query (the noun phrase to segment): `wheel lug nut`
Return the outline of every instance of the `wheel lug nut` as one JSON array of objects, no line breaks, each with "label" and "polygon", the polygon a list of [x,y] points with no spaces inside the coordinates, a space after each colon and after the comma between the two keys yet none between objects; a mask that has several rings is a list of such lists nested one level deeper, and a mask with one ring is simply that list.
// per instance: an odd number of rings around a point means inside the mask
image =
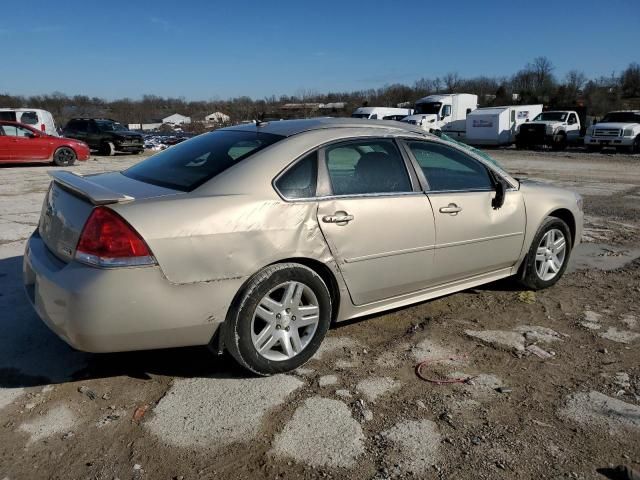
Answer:
[{"label": "wheel lug nut", "polygon": [[281,318],[281,314],[277,313],[279,314],[276,314],[276,318],[279,319]]},{"label": "wheel lug nut", "polygon": [[288,308],[286,310],[287,315],[288,314],[289,314],[291,310]]},{"label": "wheel lug nut", "polygon": [[279,324],[277,324],[276,327],[277,330],[280,330],[281,329],[281,325]]},{"label": "wheel lug nut", "polygon": [[292,316],[291,320],[292,318],[292,321],[294,321],[296,320],[296,316]]},{"label": "wheel lug nut", "polygon": [[290,328],[290,327],[287,326],[285,329],[285,331],[289,332]]}]

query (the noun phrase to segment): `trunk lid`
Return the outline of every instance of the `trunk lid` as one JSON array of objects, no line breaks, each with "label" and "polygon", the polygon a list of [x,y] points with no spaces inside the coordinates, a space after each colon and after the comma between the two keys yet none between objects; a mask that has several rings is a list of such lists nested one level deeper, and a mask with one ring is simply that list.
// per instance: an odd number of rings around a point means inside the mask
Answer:
[{"label": "trunk lid", "polygon": [[150,198],[184,193],[166,188],[148,184],[126,177],[118,172],[87,176],[81,176],[67,171],[55,171],[49,173],[53,180],[43,202],[38,230],[39,234],[51,252],[66,263],[73,259],[80,235],[88,217],[95,206],[137,201]]}]

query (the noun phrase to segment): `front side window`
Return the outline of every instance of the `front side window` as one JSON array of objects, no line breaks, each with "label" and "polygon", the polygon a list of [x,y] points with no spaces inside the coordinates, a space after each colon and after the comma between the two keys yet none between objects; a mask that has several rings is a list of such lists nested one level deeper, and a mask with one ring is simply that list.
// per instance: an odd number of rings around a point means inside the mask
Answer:
[{"label": "front side window", "polygon": [[456,149],[447,146],[429,142],[408,142],[409,147],[427,180],[431,191],[457,191],[493,189],[493,182],[485,166]]},{"label": "front side window", "polygon": [[4,125],[2,128],[6,136],[21,137],[30,137],[34,136],[33,132],[25,128],[19,126],[11,125]]},{"label": "front side window", "polygon": [[78,132],[86,132],[87,130],[87,123],[86,121],[78,120],[73,120],[68,123],[67,128],[68,130]]},{"label": "front side window", "polygon": [[276,187],[283,197],[290,199],[312,198],[316,196],[317,172],[317,162],[318,156],[317,151],[307,155],[288,170],[276,181]]},{"label": "front side window", "polygon": [[451,115],[452,108],[451,105],[444,105],[442,112],[442,119]]},{"label": "front side window", "polygon": [[571,114],[569,117],[568,122],[569,125],[572,125],[578,122],[577,121],[575,114]]},{"label": "front side window", "polygon": [[284,138],[279,135],[250,131],[217,130],[180,143],[154,155],[148,159],[137,164],[122,173],[126,176],[144,182],[183,191],[191,191],[222,172],[264,148]]},{"label": "front side window", "polygon": [[332,189],[334,195],[352,195],[408,192],[412,191],[411,183],[402,157],[395,143],[391,140],[383,139],[379,140],[364,140],[339,144],[327,147],[325,156]]}]

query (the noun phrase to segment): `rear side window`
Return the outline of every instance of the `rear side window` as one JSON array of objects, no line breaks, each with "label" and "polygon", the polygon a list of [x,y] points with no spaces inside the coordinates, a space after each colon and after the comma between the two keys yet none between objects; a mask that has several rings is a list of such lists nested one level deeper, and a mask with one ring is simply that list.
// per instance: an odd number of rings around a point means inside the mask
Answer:
[{"label": "rear side window", "polygon": [[20,122],[29,125],[37,125],[39,121],[37,113],[32,111],[30,112],[23,112],[20,119]]},{"label": "rear side window", "polygon": [[218,130],[175,145],[124,171],[124,175],[137,180],[182,191],[191,191],[222,172],[266,147],[284,138],[283,136],[253,131]]},{"label": "rear side window", "polygon": [[408,142],[409,147],[427,179],[430,191],[443,191],[476,190],[493,189],[493,183],[485,166],[456,149],[443,145],[427,142]]},{"label": "rear side window", "polygon": [[395,143],[391,140],[364,140],[334,145],[326,149],[326,161],[332,189],[334,195],[349,195],[406,192],[412,192],[411,183],[402,157]]},{"label": "rear side window", "polygon": [[87,130],[86,125],[87,127],[87,123],[86,121],[78,120],[72,120],[67,124],[66,129],[71,131],[82,132],[86,132]]},{"label": "rear side window", "polygon": [[16,121],[16,113],[13,111],[0,111],[0,120],[7,121]]},{"label": "rear side window", "polygon": [[317,162],[318,156],[317,151],[307,155],[282,175],[276,182],[276,187],[283,197],[290,199],[312,198],[316,196],[317,174]]}]

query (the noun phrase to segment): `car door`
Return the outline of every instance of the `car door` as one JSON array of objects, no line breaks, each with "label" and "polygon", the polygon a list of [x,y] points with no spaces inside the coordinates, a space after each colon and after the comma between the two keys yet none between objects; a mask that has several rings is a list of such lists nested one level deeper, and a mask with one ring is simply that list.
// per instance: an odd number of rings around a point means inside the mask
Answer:
[{"label": "car door", "polygon": [[[426,182],[427,192],[435,217],[436,236],[435,249],[435,275],[438,283],[446,283],[513,266],[519,257],[523,246],[526,218],[523,199],[520,191],[511,187],[505,179],[500,179],[499,174],[457,148],[439,143],[426,141],[407,141],[406,144]],[[504,204],[499,208],[494,208],[493,201],[496,195],[495,181],[501,181],[506,187]]]},{"label": "car door", "polygon": [[568,142],[573,144],[577,142],[580,136],[580,130],[579,126],[578,119],[575,113],[570,113],[567,122],[567,138]]},{"label": "car door", "polygon": [[318,222],[341,271],[354,304],[361,305],[419,290],[430,284],[433,267],[435,234],[433,213],[426,197],[420,190],[415,175],[408,170],[407,163],[395,141],[391,139],[365,138],[333,144],[321,149],[320,186],[324,185],[326,197],[318,199]]},{"label": "car door", "polygon": [[50,156],[50,147],[47,139],[39,134],[28,129],[17,125],[3,125],[4,134],[8,137],[9,148],[12,161],[34,161],[46,159]]},{"label": "car door", "polygon": [[11,155],[10,144],[11,140],[4,132],[4,126],[0,124],[0,162],[8,162],[12,159]]}]

